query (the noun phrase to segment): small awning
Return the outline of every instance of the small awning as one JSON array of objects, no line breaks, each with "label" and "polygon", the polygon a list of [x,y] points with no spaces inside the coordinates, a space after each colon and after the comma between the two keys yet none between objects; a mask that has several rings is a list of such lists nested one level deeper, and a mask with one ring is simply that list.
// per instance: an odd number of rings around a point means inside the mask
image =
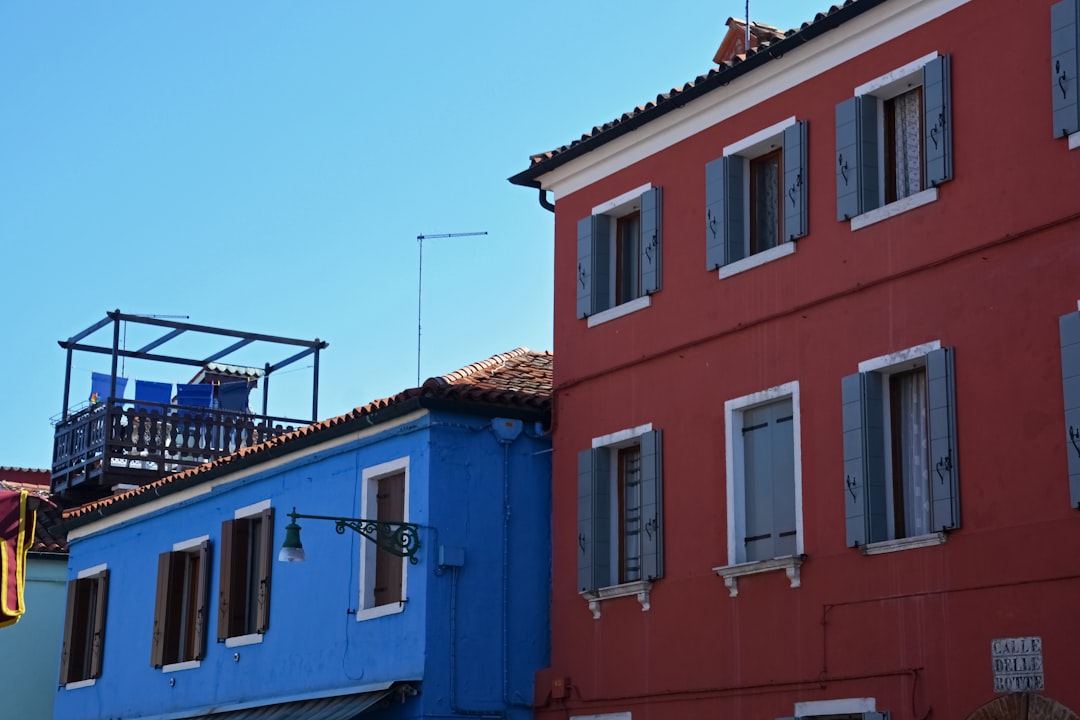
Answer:
[{"label": "small awning", "polygon": [[371,692],[280,703],[238,710],[219,712],[196,716],[198,720],[352,720],[369,710],[377,709],[384,700],[388,700],[392,695],[407,696],[415,695],[416,691],[411,685],[398,683],[389,688]]}]

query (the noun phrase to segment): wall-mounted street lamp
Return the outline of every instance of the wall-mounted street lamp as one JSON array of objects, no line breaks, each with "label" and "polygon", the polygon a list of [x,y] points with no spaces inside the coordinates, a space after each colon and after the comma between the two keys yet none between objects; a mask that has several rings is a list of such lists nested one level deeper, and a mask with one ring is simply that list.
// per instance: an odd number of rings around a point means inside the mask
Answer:
[{"label": "wall-mounted street lamp", "polygon": [[296,522],[299,518],[334,521],[337,534],[344,534],[345,528],[351,529],[374,543],[381,549],[399,557],[408,557],[410,564],[418,564],[416,554],[420,547],[419,525],[412,523],[382,521],[331,516],[309,515],[297,513],[295,508],[287,515],[292,520],[286,527],[286,535],[277,560],[284,562],[305,561],[305,553],[300,540],[300,527]]}]

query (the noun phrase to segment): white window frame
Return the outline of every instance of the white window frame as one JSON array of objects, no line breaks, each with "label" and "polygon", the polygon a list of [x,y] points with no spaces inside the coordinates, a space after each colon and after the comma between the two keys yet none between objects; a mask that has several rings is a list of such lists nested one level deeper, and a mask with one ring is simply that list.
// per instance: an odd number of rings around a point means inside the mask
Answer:
[{"label": "white window frame", "polygon": [[[890,377],[895,373],[925,366],[928,353],[941,349],[941,340],[934,340],[861,362],[857,366],[860,373],[874,372],[880,374],[882,383],[883,442],[886,449],[892,446],[892,431],[889,383]],[[946,534],[942,532],[934,532],[895,539],[895,526],[893,500],[893,469],[891,460],[884,463],[888,532],[890,539],[862,546],[861,551],[868,556],[942,544],[946,541]]]},{"label": "white window frame", "polygon": [[[750,161],[783,146],[785,129],[798,123],[796,117],[792,116],[727,146],[723,150],[723,156],[739,156],[743,163],[743,243],[748,255],[741,259],[721,266],[718,271],[720,279],[727,278],[792,254],[796,251],[796,241],[780,241],[775,247],[753,254],[749,254],[750,226],[752,222],[750,211]],[[782,156],[780,172],[784,169]]]},{"label": "white window frame", "polygon": [[[401,601],[378,606],[374,606],[374,592],[377,545],[365,538],[360,538],[359,581],[359,596],[356,617],[357,622],[403,612],[407,601],[408,558],[399,558],[402,564],[401,583]],[[404,473],[404,515],[403,522],[409,522],[410,472],[410,457],[406,456],[363,469],[361,480],[361,501],[360,518],[376,519],[378,507],[377,493],[379,480],[385,477]]]},{"label": "white window frame", "polygon": [[[260,516],[263,512],[271,507],[271,503],[270,499],[265,499],[258,502],[236,509],[233,514],[233,519],[236,520]],[[224,643],[227,648],[241,647],[251,645],[263,643],[263,633],[250,633],[243,635],[235,636],[226,638]],[[273,552],[275,548],[269,547],[266,552]]]},{"label": "white window frame", "polygon": [[[652,582],[644,579],[606,586],[580,593],[587,600],[595,620],[600,618],[600,601],[619,597],[636,596],[644,612],[651,608],[650,594]],[[639,444],[641,436],[653,430],[652,422],[625,429],[591,439],[591,445],[593,449],[617,450]],[[618,491],[610,493],[609,517],[611,518],[609,543],[611,548],[610,566],[616,573],[620,572],[618,558],[619,537],[622,531],[622,514],[618,506]],[[611,462],[611,474],[608,481],[612,490],[616,490],[618,481],[618,462]]]},{"label": "white window frame", "polygon": [[[923,84],[921,75],[923,67],[938,57],[939,53],[935,51],[858,86],[854,90],[854,96],[873,96],[878,104],[877,127],[878,207],[850,219],[850,230],[854,231],[882,221],[936,201],[938,197],[938,189],[934,187],[925,188],[921,191],[886,204],[885,199],[885,176],[884,117],[883,106],[885,101]],[[912,77],[918,77],[918,82],[912,84]]]},{"label": "white window frame", "polygon": [[[77,572],[75,579],[79,580],[98,575],[108,570],[108,566],[105,562],[97,565],[91,566]],[[62,685],[63,689],[68,690],[76,690],[82,688],[95,686],[97,678],[89,678],[87,679],[70,682]]]},{"label": "white window frame", "polygon": [[609,271],[612,280],[608,289],[608,309],[587,316],[587,327],[593,327],[627,315],[651,306],[651,294],[643,294],[632,300],[619,304],[615,304],[617,293],[615,280],[616,274],[617,254],[616,250],[617,240],[618,219],[641,209],[640,197],[652,188],[651,182],[623,193],[616,197],[592,208],[591,215],[604,215],[613,219],[608,240],[610,250]]},{"label": "white window frame", "polygon": [[[724,408],[726,430],[725,434],[728,565],[713,569],[723,578],[732,598],[738,595],[737,578],[742,576],[780,570],[787,574],[791,587],[796,588],[801,584],[800,570],[804,553],[803,501],[802,486],[800,389],[798,381],[793,381],[768,389],[725,401]],[[792,401],[793,469],[795,497],[796,555],[759,561],[739,562],[740,540],[745,533],[745,482],[742,435],[744,411],[788,398]]]},{"label": "white window frame", "polygon": [[[184,541],[177,542],[172,545],[172,552],[184,552],[198,549],[202,543],[210,540],[209,535],[204,535]],[[164,673],[168,673],[197,668],[201,666],[201,660],[190,660],[164,665],[160,668],[160,672]],[[212,577],[208,568],[208,581],[212,581]],[[204,642],[209,643],[209,633],[207,628],[207,637]],[[207,610],[211,604],[207,601]]]}]

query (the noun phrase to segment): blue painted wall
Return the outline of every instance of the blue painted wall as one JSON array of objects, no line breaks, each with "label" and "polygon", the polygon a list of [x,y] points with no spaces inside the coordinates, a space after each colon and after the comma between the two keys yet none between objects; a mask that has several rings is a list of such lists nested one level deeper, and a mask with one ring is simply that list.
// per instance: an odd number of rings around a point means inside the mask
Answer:
[{"label": "blue painted wall", "polygon": [[62,554],[34,554],[29,557],[24,595],[27,610],[16,624],[0,629],[0,654],[5,660],[5,669],[0,675],[0,717],[36,719],[51,717],[58,675],[59,659],[54,651],[61,638],[66,599],[65,582],[67,556]]},{"label": "blue painted wall", "polygon": [[[111,572],[102,677],[92,686],[58,691],[55,718],[183,717],[186,712],[242,703],[279,701],[330,694],[398,680],[421,681],[421,695],[371,715],[375,718],[409,718],[508,708],[507,717],[530,718],[533,672],[548,664],[550,553],[550,440],[526,428],[510,441],[501,442],[489,419],[435,412],[333,447],[316,447],[301,458],[220,485],[200,495],[71,541],[68,575],[104,562]],[[292,506],[302,513],[359,516],[362,470],[407,456],[409,460],[408,519],[423,526],[419,563],[407,568],[407,601],[402,612],[357,622],[359,557],[365,539],[354,533],[335,534],[333,523],[301,519],[306,563],[274,563],[269,628],[260,644],[231,648],[216,642],[220,527],[237,509],[269,498],[275,510],[275,546],[280,546]],[[208,534],[213,545],[207,654],[198,668],[165,674],[150,663],[157,556],[177,542]],[[464,557],[461,567],[439,567],[440,545],[449,559]]]}]

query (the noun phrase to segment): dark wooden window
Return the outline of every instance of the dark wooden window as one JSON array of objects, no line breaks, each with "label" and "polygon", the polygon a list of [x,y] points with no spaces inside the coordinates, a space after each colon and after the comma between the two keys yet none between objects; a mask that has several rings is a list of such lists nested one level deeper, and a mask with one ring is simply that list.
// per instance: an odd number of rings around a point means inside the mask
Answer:
[{"label": "dark wooden window", "polygon": [[779,148],[773,151],[749,160],[750,194],[749,254],[755,254],[777,246],[782,239],[782,206],[780,200],[782,196],[782,152]]},{"label": "dark wooden window", "polygon": [[[403,562],[402,558],[380,549],[375,550],[375,576],[373,592],[374,607],[402,602],[402,574]],[[405,473],[398,473],[377,479],[376,498],[377,502],[376,519],[382,522],[403,522],[405,509]]]},{"label": "dark wooden window", "polygon": [[642,492],[641,449],[639,445],[619,449],[617,457],[617,485],[620,528],[618,533],[619,573],[618,583],[641,580],[642,549],[641,545],[642,523]]},{"label": "dark wooden window", "polygon": [[640,265],[641,243],[641,223],[640,212],[636,211],[617,219],[616,224],[616,245],[615,249],[616,265],[616,292],[615,305],[621,304],[638,298],[641,294],[641,269]]},{"label": "dark wooden window", "polygon": [[273,540],[274,508],[269,508],[256,515],[222,522],[221,557],[219,573],[218,641],[223,641],[228,638],[267,632],[269,620]]},{"label": "dark wooden window", "polygon": [[884,183],[886,203],[898,200],[920,191],[925,188],[924,173],[923,102],[922,87],[918,87],[883,102],[884,152]]},{"label": "dark wooden window", "polygon": [[59,682],[65,684],[101,677],[107,603],[109,571],[104,570],[96,574],[68,582],[67,603]]},{"label": "dark wooden window", "polygon": [[207,597],[209,582],[210,542],[204,540],[200,545],[190,549],[159,554],[154,623],[152,638],[151,663],[154,667],[201,659],[205,656],[206,624],[208,613]]}]

